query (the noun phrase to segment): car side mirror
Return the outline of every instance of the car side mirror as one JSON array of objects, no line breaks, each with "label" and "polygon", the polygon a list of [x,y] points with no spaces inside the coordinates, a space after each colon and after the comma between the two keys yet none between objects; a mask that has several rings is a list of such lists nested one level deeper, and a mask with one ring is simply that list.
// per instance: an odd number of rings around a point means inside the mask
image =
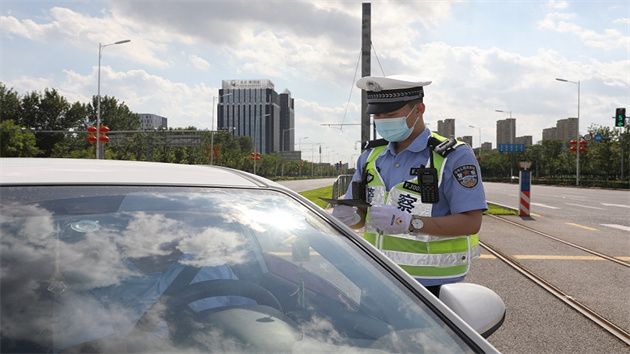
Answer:
[{"label": "car side mirror", "polygon": [[506,308],[504,302],[495,292],[488,288],[477,284],[467,283],[455,283],[442,285],[439,294],[439,299],[476,331],[486,339],[499,328],[500,328],[504,321],[506,312]]}]

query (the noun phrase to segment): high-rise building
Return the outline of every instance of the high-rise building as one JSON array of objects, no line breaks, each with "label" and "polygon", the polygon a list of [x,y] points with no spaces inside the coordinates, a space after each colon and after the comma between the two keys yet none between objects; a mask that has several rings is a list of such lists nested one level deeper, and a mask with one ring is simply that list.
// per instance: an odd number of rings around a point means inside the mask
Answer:
[{"label": "high-rise building", "polygon": [[555,139],[559,139],[567,143],[576,138],[578,134],[578,130],[577,126],[578,120],[577,118],[568,118],[556,121],[556,127],[548,128],[543,129],[542,134],[543,140]]},{"label": "high-rise building", "polygon": [[483,142],[485,143],[481,144],[481,149],[484,151],[488,151],[492,150],[492,143],[490,142]]},{"label": "high-rise building", "polygon": [[561,140],[565,142],[568,142],[577,137],[578,133],[578,126],[577,128],[578,118],[568,118],[566,119],[562,119],[557,121],[556,128],[556,138]]},{"label": "high-rise building", "polygon": [[455,138],[455,119],[451,118],[446,118],[448,119],[438,121],[438,127],[437,134],[447,138]]},{"label": "high-rise building", "polygon": [[552,128],[547,128],[543,129],[542,134],[542,140],[546,140],[555,139],[557,138],[557,128],[555,127],[550,127]]},{"label": "high-rise building", "polygon": [[464,142],[470,146],[471,147],[472,147],[473,141],[473,137],[471,136],[464,136],[462,137],[458,137],[457,140]]},{"label": "high-rise building", "polygon": [[497,132],[496,130],[497,147],[501,144],[511,144],[515,143],[516,122],[516,118],[509,118],[497,121]]},{"label": "high-rise building", "polygon": [[295,141],[294,109],[294,100],[291,96],[291,92],[286,88],[285,91],[279,95],[280,113],[281,142],[280,147],[280,151],[294,151]]},{"label": "high-rise building", "polygon": [[[256,152],[265,154],[282,151],[281,145],[293,147],[294,135],[294,103],[290,93],[287,89],[280,95],[275,91],[274,84],[269,80],[222,80],[222,87],[219,91],[219,101],[217,107],[217,129],[228,129],[233,131],[234,135],[241,136],[251,136],[254,142]],[[287,138],[287,143],[283,142],[282,134]]]},{"label": "high-rise building", "polygon": [[168,119],[164,117],[155,114],[141,113],[138,114],[140,121],[140,129],[145,130],[157,128],[168,128]]},{"label": "high-rise building", "polygon": [[533,136],[529,135],[525,136],[515,137],[515,143],[518,144],[523,144],[526,146],[532,146],[533,144]]}]

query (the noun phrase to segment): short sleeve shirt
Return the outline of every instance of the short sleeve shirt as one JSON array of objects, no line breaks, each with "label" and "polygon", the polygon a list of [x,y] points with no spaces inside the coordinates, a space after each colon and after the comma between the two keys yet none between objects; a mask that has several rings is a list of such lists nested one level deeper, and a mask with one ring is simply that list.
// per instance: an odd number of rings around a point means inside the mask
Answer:
[{"label": "short sleeve shirt", "polygon": [[[475,210],[487,210],[485,195],[478,163],[471,148],[463,144],[456,147],[455,151],[450,153],[445,161],[439,189],[439,202],[433,205],[432,216],[443,216]],[[428,164],[431,149],[426,145],[431,134],[429,129],[425,129],[404,151],[396,154],[393,143],[389,143],[387,147],[376,160],[376,166],[388,191],[394,186],[398,184],[416,177],[412,174],[412,170]],[[357,163],[357,170],[354,174],[353,181],[360,181],[362,171],[372,150],[368,149],[359,156]],[[346,194],[347,199],[352,198],[352,190],[350,186]]]}]

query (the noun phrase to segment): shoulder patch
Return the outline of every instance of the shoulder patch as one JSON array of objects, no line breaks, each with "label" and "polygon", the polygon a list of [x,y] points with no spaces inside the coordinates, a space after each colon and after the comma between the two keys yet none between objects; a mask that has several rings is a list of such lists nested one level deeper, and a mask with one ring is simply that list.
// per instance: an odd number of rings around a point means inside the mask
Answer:
[{"label": "shoulder patch", "polygon": [[465,164],[458,167],[454,169],[452,173],[459,185],[465,188],[471,189],[477,186],[479,182],[479,177],[476,166],[472,164]]}]

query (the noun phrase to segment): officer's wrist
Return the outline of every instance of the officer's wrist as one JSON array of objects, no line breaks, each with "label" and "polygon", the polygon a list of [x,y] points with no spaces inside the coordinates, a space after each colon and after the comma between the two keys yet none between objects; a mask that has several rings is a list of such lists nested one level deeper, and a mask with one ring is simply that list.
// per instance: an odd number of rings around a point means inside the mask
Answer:
[{"label": "officer's wrist", "polygon": [[409,228],[408,228],[410,233],[419,232],[423,229],[424,225],[424,221],[420,216],[416,215],[412,215],[410,222]]}]

